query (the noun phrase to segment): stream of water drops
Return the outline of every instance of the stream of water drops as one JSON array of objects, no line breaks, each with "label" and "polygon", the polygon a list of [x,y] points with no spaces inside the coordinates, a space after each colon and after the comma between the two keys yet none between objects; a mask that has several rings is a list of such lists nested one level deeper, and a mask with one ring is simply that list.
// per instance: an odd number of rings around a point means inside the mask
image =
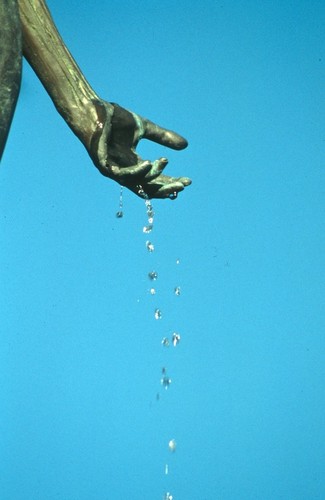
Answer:
[{"label": "stream of water drops", "polygon": [[123,186],[120,186],[119,206],[119,208],[117,212],[116,213],[116,218],[122,218],[124,214],[123,213]]},{"label": "stream of water drops", "polygon": [[[147,251],[152,254],[155,250],[154,240],[151,233],[154,231],[154,217],[155,215],[151,200],[142,194],[145,200],[145,204],[147,220],[143,228],[144,236],[150,234],[150,240],[146,239],[145,244]],[[149,267],[147,275],[150,283],[149,294],[155,296],[161,280],[159,280],[160,273],[158,268],[150,269]],[[178,332],[174,332],[169,335],[164,336],[160,342],[160,349],[168,348],[171,346],[176,347],[180,342],[181,336]],[[161,368],[160,381],[161,388],[164,392],[168,391],[172,383],[172,379],[166,366]],[[153,315],[157,325],[165,316],[161,309],[158,301],[156,299],[156,306],[153,310]],[[168,452],[174,454],[176,451],[177,446],[175,438],[171,437],[168,443]],[[169,460],[165,462],[164,469],[164,475],[168,477],[173,473],[173,469],[170,465]],[[181,295],[181,288],[179,284],[170,287],[171,293],[172,294],[177,297]],[[176,500],[170,491],[165,491],[162,498],[164,500]],[[160,401],[160,392],[158,390],[156,400]],[[181,262],[178,258],[176,261],[176,267]],[[169,311],[165,311],[167,316]]]},{"label": "stream of water drops", "polygon": [[[147,253],[152,254],[155,252],[155,245],[152,240],[151,235],[154,229],[154,219],[155,213],[151,201],[144,192],[141,186],[139,186],[138,194],[144,199],[146,212],[146,220],[141,232],[145,235],[145,246]],[[160,342],[160,348],[167,349],[173,346],[175,349],[179,344],[181,340],[181,335],[175,331],[170,334],[162,338]],[[149,268],[147,272],[147,277],[150,283],[149,294],[156,297],[157,288],[159,281],[159,270]],[[160,370],[160,388],[166,393],[173,382],[165,365]],[[153,310],[153,317],[157,325],[165,317],[157,302]],[[119,208],[115,216],[120,219],[124,216],[123,209],[123,187],[120,188]],[[176,451],[177,445],[175,437],[171,437],[167,444],[168,453],[173,455]],[[170,288],[172,294],[178,298],[181,294],[181,287],[178,283]],[[167,460],[164,465],[164,474],[167,478],[174,471]],[[173,494],[167,489],[162,496],[162,500],[176,500]],[[160,392],[158,389],[156,396],[156,401],[160,401]],[[176,266],[180,265],[180,260],[178,257],[175,261]],[[150,240],[147,238],[150,233]],[[176,195],[170,198],[176,198]]]}]

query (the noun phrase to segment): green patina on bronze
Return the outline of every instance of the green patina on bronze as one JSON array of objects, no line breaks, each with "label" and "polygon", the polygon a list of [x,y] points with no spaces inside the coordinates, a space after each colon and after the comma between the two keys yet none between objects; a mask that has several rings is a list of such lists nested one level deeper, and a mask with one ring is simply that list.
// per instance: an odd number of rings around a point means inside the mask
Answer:
[{"label": "green patina on bronze", "polygon": [[22,44],[20,22],[17,3],[17,0],[1,0],[0,3],[0,161],[2,156],[8,135],[16,104],[19,92],[21,80],[22,50]]},{"label": "green patina on bronze", "polygon": [[61,38],[44,0],[0,0],[0,41],[1,45],[0,68],[1,87],[0,100],[1,112],[0,139],[1,153],[4,148],[20,87],[22,51],[50,96],[56,108],[71,129],[84,145],[94,164],[102,174],[125,186],[138,195],[153,198],[176,198],[178,193],[192,183],[188,177],[172,177],[162,173],[168,163],[167,158],[161,158],[154,161],[144,161],[136,152],[136,147],[139,141],[144,138],[173,149],[180,150],[187,146],[187,141],[177,133],[161,127],[147,119],[116,104],[107,102],[99,97],[89,84]]}]

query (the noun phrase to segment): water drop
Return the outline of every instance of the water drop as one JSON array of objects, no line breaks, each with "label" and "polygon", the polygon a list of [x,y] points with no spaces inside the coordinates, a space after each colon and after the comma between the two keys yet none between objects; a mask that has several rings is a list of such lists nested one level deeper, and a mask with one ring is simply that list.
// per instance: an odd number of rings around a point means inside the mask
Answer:
[{"label": "water drop", "polygon": [[155,288],[150,288],[149,292],[151,295],[155,295],[156,293],[156,292]]},{"label": "water drop", "polygon": [[122,218],[124,214],[123,213],[123,186],[120,186],[119,204],[119,209],[116,213],[116,218]]},{"label": "water drop", "polygon": [[173,497],[171,493],[170,492],[166,492],[163,498],[163,500],[173,500]]},{"label": "water drop", "polygon": [[170,343],[168,338],[166,337],[165,336],[162,340],[162,342],[161,342],[164,347],[169,347]]},{"label": "water drop", "polygon": [[146,194],[144,191],[142,186],[140,185],[138,185],[137,188],[138,195],[143,198],[146,198],[147,195]]},{"label": "water drop", "polygon": [[146,241],[146,247],[147,249],[150,253],[154,251],[154,246],[150,241]]},{"label": "water drop", "polygon": [[169,387],[171,383],[172,382],[170,378],[166,376],[164,376],[161,380],[161,385],[167,390]]},{"label": "water drop", "polygon": [[163,377],[161,379],[161,385],[167,390],[170,384],[171,384],[171,380],[167,375],[167,373],[166,368],[162,368],[162,373]]},{"label": "water drop", "polygon": [[156,320],[161,319],[162,319],[162,313],[160,309],[155,309],[154,316]]},{"label": "water drop", "polygon": [[174,292],[176,296],[180,296],[181,292],[181,287],[179,286],[177,286],[174,288]]},{"label": "water drop", "polygon": [[156,281],[158,277],[158,273],[156,271],[152,271],[148,273],[148,276],[150,280],[155,281]]},{"label": "water drop", "polygon": [[174,192],[169,194],[168,197],[169,199],[174,200],[177,198],[178,194],[176,191]]},{"label": "water drop", "polygon": [[165,464],[165,475],[168,475],[169,471],[169,467],[168,464]]},{"label": "water drop", "polygon": [[181,264],[180,263],[180,259],[177,259],[176,262],[177,265]]},{"label": "water drop", "polygon": [[181,337],[178,333],[174,332],[172,336],[172,342],[174,347],[176,347],[177,344],[179,344]]},{"label": "water drop", "polygon": [[152,224],[148,224],[148,225],[143,227],[143,233],[147,234],[151,233],[152,229],[153,229],[153,225]]},{"label": "water drop", "polygon": [[145,200],[146,209],[148,217],[153,217],[154,215],[153,207],[150,201],[151,200]]},{"label": "water drop", "polygon": [[176,450],[177,445],[175,439],[171,439],[168,444],[168,447],[170,451],[174,453]]}]

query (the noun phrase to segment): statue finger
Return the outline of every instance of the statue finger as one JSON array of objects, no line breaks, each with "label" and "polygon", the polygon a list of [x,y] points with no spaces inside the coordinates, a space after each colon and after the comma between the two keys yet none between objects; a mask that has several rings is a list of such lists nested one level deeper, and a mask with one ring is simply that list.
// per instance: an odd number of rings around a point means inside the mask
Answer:
[{"label": "statue finger", "polygon": [[160,159],[153,161],[152,164],[151,168],[145,177],[147,182],[153,180],[159,176],[160,176],[166,166],[167,166],[168,162],[167,158],[160,158]]},{"label": "statue finger", "polygon": [[113,165],[110,168],[111,173],[114,178],[120,181],[130,178],[137,177],[143,177],[152,169],[152,164],[148,161],[144,161],[140,163],[140,164],[128,167],[121,167]]},{"label": "statue finger", "polygon": [[165,198],[176,199],[178,193],[184,190],[184,186],[182,182],[176,181],[175,182],[171,182],[171,183],[160,187],[155,194],[155,197],[160,198]]},{"label": "statue finger", "polygon": [[143,137],[147,139],[157,143],[168,147],[172,149],[180,150],[186,148],[188,144],[187,140],[175,132],[161,127],[146,119],[143,119],[144,129]]},{"label": "statue finger", "polygon": [[162,175],[154,180],[149,182],[143,186],[144,192],[151,198],[166,198],[171,197],[176,198],[178,193],[184,189],[184,185],[178,178],[174,178]]},{"label": "statue finger", "polygon": [[189,186],[192,182],[188,177],[178,177],[180,178],[169,177],[169,182],[165,182],[156,192],[156,197],[165,198],[176,199],[179,192],[184,191],[185,187]]},{"label": "statue finger", "polygon": [[178,178],[178,181],[182,183],[185,187],[190,185],[192,184],[192,180],[190,178],[186,177],[182,177]]}]

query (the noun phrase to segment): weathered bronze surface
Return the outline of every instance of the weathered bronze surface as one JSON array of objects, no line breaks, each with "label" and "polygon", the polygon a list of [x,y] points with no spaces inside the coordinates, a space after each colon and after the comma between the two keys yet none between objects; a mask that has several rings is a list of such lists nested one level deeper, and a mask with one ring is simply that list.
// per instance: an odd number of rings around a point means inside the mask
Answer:
[{"label": "weathered bronze surface", "polygon": [[20,23],[17,0],[1,0],[0,3],[0,161],[5,146],[20,89],[21,77],[22,45]]},{"label": "weathered bronze surface", "polygon": [[[142,137],[179,151],[187,146],[187,141],[177,133],[163,128],[144,118],[113,103],[109,103],[98,96],[89,84],[62,40],[44,0],[18,0],[21,25],[19,25],[16,0],[3,0],[0,21],[5,20],[7,28],[4,32],[8,49],[8,56],[4,61],[4,72],[12,72],[7,84],[1,72],[1,85],[9,89],[9,94],[13,96],[7,106],[8,110],[4,116],[4,128],[0,130],[1,140],[4,146],[19,89],[21,52],[20,38],[22,33],[23,54],[35,71],[51,98],[58,111],[75,134],[85,146],[93,162],[102,174],[125,186],[138,195],[153,198],[176,198],[178,193],[192,183],[188,177],[170,177],[162,173],[168,162],[166,158],[161,158],[152,162],[142,160],[136,152],[136,147]],[[0,106],[6,97],[0,94]],[[5,10],[4,5],[10,6],[9,12]]]}]

